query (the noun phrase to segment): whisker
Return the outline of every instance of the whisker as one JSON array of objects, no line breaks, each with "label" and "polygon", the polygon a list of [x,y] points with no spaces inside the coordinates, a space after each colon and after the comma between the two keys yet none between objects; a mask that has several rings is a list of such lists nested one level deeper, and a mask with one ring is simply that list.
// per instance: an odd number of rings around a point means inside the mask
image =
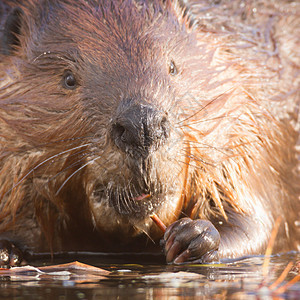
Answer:
[{"label": "whisker", "polygon": [[[200,123],[216,121],[222,119],[231,119],[236,121],[240,120],[240,117],[245,113],[243,112],[237,115],[228,115],[228,111],[226,115],[223,115],[209,118],[201,119],[196,120],[189,123],[180,125],[181,126],[175,127],[178,128],[187,127],[192,125],[196,125]],[[257,117],[258,118],[265,115],[264,113],[258,112],[256,113],[252,113],[253,117]],[[179,124],[178,122],[177,124]]]},{"label": "whisker", "polygon": [[116,205],[118,210],[121,211],[121,207],[120,196],[122,192],[121,190],[120,192],[120,188],[119,185],[115,191],[115,198],[117,202]]},{"label": "whisker", "polygon": [[[207,161],[206,161],[200,157],[196,156],[195,155],[190,153],[190,152],[182,150],[183,151],[187,154],[186,157],[190,158],[192,161],[197,162],[197,161],[202,163],[203,164],[213,167],[216,167],[216,165]],[[179,162],[190,165],[190,161],[189,163],[184,162],[180,160],[176,160]]]},{"label": "whisker", "polygon": [[193,114],[178,122],[175,124],[179,124],[183,123],[199,114],[200,113],[204,110],[211,105],[220,98],[227,94],[231,90],[227,91],[219,95],[215,98],[214,98],[207,103],[202,107],[194,113]]},{"label": "whisker", "polygon": [[134,198],[133,192],[132,191],[131,186],[128,186],[128,188],[126,188],[124,192],[125,192],[126,196],[125,194],[126,197],[124,197],[124,201],[129,210],[129,211],[133,211],[135,207],[134,208],[135,204],[133,201],[130,200]]},{"label": "whisker", "polygon": [[[49,181],[51,181],[58,177],[61,174],[67,170],[75,166],[79,165],[81,161],[82,161],[91,154],[88,152],[87,154],[83,156],[75,162],[72,164],[63,169],[59,172],[50,178]],[[80,152],[82,153],[85,151]]]},{"label": "whisker", "polygon": [[[93,137],[89,136],[81,136],[83,137],[79,137],[66,139],[57,140],[42,144],[34,145],[36,146],[29,147],[24,150],[21,151],[20,149],[18,152],[20,154],[22,154],[35,149],[39,149],[44,148],[47,146],[55,145],[71,141],[74,141],[74,143],[70,143],[68,144],[69,146],[75,143],[75,141],[80,140],[90,139]],[[87,145],[92,143],[87,143],[89,144],[84,144]],[[83,144],[82,146],[84,146]]]},{"label": "whisker", "polygon": [[[196,121],[193,121],[189,123],[184,124],[180,124],[180,126],[175,126],[175,128],[179,128],[186,127],[193,125],[195,125],[201,123],[214,121],[222,119],[236,119],[239,117],[235,116],[221,115],[223,116],[211,117],[213,118],[200,119]],[[177,124],[179,124],[178,122]]]},{"label": "whisker", "polygon": [[149,239],[154,245],[155,243],[155,242],[147,232],[147,231],[143,229],[138,227],[139,226],[134,225],[135,229],[136,227],[137,229],[142,231]]},{"label": "whisker", "polygon": [[[225,155],[229,155],[225,152],[224,153],[224,148],[220,149],[222,147],[218,147],[212,146],[208,144],[198,141],[194,141],[190,140],[192,141],[184,141],[184,144],[188,144],[188,148],[191,149],[212,149],[217,151]],[[198,144],[201,146],[194,145],[196,146],[192,146],[189,144]]]},{"label": "whisker", "polygon": [[38,146],[35,146],[40,148],[54,144],[63,143],[71,141],[75,141],[87,139],[91,139],[94,137],[90,136],[82,136],[80,137],[76,137],[65,139],[57,140],[42,144],[36,145]]},{"label": "whisker", "polygon": [[9,193],[15,188],[21,184],[27,177],[40,167],[53,159],[62,155],[70,152],[74,150],[79,149],[87,146],[91,144],[90,143],[82,145],[63,151],[48,158],[42,162],[37,165],[33,168],[27,173],[16,183],[3,195],[5,196]]},{"label": "whisker", "polygon": [[55,195],[56,196],[58,195],[61,190],[70,179],[81,170],[87,166],[88,165],[94,163],[95,159],[99,159],[97,158],[94,159],[89,161],[85,164],[83,165],[75,171],[65,180],[57,191]]}]

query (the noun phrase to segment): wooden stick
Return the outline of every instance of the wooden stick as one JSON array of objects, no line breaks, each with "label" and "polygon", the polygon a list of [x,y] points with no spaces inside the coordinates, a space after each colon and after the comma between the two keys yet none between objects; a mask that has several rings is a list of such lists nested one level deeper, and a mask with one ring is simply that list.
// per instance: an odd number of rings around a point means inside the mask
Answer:
[{"label": "wooden stick", "polygon": [[300,280],[300,275],[295,276],[294,278],[284,285],[280,287],[273,292],[275,294],[281,294],[283,293],[289,288],[293,285]]},{"label": "wooden stick", "polygon": [[275,244],[275,241],[282,219],[281,217],[278,217],[275,222],[275,224],[271,233],[271,236],[265,253],[265,257],[264,262],[262,268],[262,272],[264,277],[266,277],[268,272],[268,269],[270,261],[270,257],[272,253],[274,242]]},{"label": "wooden stick", "polygon": [[270,288],[271,290],[277,288],[277,286],[283,282],[287,276],[289,272],[292,268],[293,266],[293,262],[290,262],[284,270],[279,277],[274,283],[269,286],[269,290]]},{"label": "wooden stick", "polygon": [[166,226],[159,218],[159,217],[154,213],[150,215],[150,217],[153,221],[159,228],[164,234],[166,230]]}]

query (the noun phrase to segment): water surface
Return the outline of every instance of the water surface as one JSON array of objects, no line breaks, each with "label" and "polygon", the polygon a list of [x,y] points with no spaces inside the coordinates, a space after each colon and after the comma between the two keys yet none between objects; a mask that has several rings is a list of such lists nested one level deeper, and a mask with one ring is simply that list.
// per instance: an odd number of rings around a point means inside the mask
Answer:
[{"label": "water surface", "polygon": [[[189,265],[177,266],[165,264],[162,257],[148,255],[115,257],[111,256],[100,256],[96,255],[79,257],[79,261],[111,271],[107,276],[98,276],[91,272],[87,272],[71,275],[67,272],[58,272],[45,275],[32,272],[14,275],[0,275],[0,299],[57,299],[61,300],[66,299],[160,299],[262,299],[300,299],[300,281],[290,287],[283,293],[276,294],[276,289],[271,291],[270,286],[278,278],[290,261],[295,262],[300,261],[300,253],[293,252],[291,253],[272,256],[268,270],[268,276],[262,275],[263,256],[253,256],[234,261],[224,261],[220,264],[202,265]],[[73,257],[61,259],[36,261],[31,265],[38,266],[63,263],[74,260]],[[283,286],[297,275],[297,270],[293,269],[279,286]]]}]

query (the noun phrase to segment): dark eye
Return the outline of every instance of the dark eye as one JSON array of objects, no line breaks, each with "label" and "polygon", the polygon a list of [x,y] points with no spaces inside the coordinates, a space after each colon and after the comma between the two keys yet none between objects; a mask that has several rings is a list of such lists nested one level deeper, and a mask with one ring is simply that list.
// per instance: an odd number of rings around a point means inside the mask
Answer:
[{"label": "dark eye", "polygon": [[71,90],[76,88],[77,84],[76,80],[73,73],[70,71],[66,71],[63,76],[63,86],[66,88]]},{"label": "dark eye", "polygon": [[175,61],[171,61],[169,65],[169,74],[172,75],[176,75],[178,73],[177,68],[174,62]]}]

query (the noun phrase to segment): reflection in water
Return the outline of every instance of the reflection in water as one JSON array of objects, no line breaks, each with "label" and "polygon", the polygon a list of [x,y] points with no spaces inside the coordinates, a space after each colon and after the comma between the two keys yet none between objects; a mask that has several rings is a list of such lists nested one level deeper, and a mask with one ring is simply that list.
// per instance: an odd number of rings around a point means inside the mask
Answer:
[{"label": "reflection in water", "polygon": [[[260,299],[267,297],[271,298],[276,295],[267,287],[278,278],[285,267],[291,261],[295,262],[300,260],[300,252],[281,255],[272,256],[269,274],[264,280],[262,272],[263,257],[254,256],[234,261],[226,261],[221,264],[205,265],[190,265],[180,266],[166,265],[162,263],[157,264],[153,263],[154,257],[150,258],[146,261],[146,257],[141,256],[132,260],[127,259],[126,262],[131,261],[136,263],[127,264],[121,263],[116,258],[98,257],[82,257],[80,260],[88,264],[103,268],[111,272],[105,276],[98,276],[89,272],[73,274],[69,272],[42,273],[30,272],[0,277],[0,299],[64,299],[148,299],[190,299],[196,297],[202,299],[225,299],[229,298],[240,299],[247,299],[251,298]],[[287,290],[284,294],[280,294],[280,298],[300,299],[300,283],[298,282]],[[281,285],[295,277],[296,272],[291,271]],[[41,262],[37,261],[35,265],[42,266]],[[58,259],[55,264],[62,263]]]}]

